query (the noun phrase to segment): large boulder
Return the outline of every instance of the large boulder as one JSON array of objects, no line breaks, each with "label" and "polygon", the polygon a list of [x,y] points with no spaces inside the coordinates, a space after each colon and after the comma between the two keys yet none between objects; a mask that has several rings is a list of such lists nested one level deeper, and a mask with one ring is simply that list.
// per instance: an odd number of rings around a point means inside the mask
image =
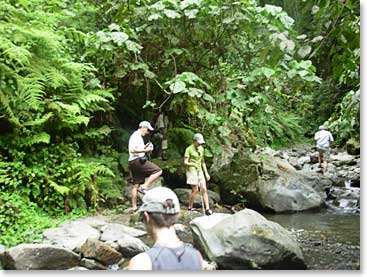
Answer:
[{"label": "large boulder", "polygon": [[106,225],[102,228],[103,234],[102,234],[100,239],[103,241],[117,241],[122,238],[125,237],[126,234],[131,236],[134,237],[140,237],[146,235],[146,232],[144,231],[129,227],[121,224],[115,223],[111,223]]},{"label": "large boulder", "polygon": [[123,257],[128,257],[126,258],[132,257],[140,253],[147,251],[149,248],[146,244],[139,239],[125,234],[124,237],[120,238],[117,242],[119,246],[119,252],[122,253]]},{"label": "large boulder", "polygon": [[85,222],[81,221],[71,221],[63,224],[60,227],[47,229],[43,232],[44,242],[45,244],[49,244],[65,248],[76,252],[80,252],[80,248],[88,238],[93,238],[98,239],[100,236],[100,232],[89,224]]},{"label": "large boulder", "polygon": [[122,256],[120,253],[107,244],[100,241],[96,239],[89,239],[82,245],[81,250],[81,252],[84,258],[91,258],[96,260],[104,264],[105,265],[111,265],[116,263],[121,260]]},{"label": "large boulder", "polygon": [[357,164],[357,160],[355,156],[350,155],[346,152],[340,152],[342,153],[337,153],[337,155],[330,155],[330,159],[336,166],[351,165],[355,165]]},{"label": "large boulder", "polygon": [[217,264],[219,269],[232,269],[236,270],[251,269],[306,269],[303,256],[300,248],[291,233],[275,222],[269,221],[261,215],[253,210],[246,209],[232,215],[226,214],[214,214],[210,216],[196,218],[190,224],[194,239],[194,245],[204,253],[207,258]]},{"label": "large boulder", "polygon": [[3,258],[4,266],[5,269],[16,270],[58,270],[67,269],[78,265],[80,260],[80,256],[73,252],[67,249],[54,246],[50,245],[40,244],[20,244],[5,251]]},{"label": "large boulder", "polygon": [[318,208],[323,204],[326,197],[325,189],[331,186],[332,182],[329,178],[308,172],[298,171],[285,160],[272,156],[262,154],[258,155],[251,153],[243,153],[235,156],[231,164],[225,166],[217,172],[212,173],[215,182],[220,184],[221,194],[221,199],[229,204],[235,204],[244,200],[247,206],[259,210],[267,210],[275,212],[281,212],[300,211]]},{"label": "large boulder", "polygon": [[[131,199],[131,191],[133,187],[131,184],[129,184],[125,186],[124,193],[124,197],[127,199]],[[151,185],[149,188],[150,189],[157,187],[159,187],[163,186],[164,180],[162,177],[160,177],[152,184]],[[138,193],[138,201],[141,202],[144,195],[143,195],[140,193]],[[148,178],[144,179],[147,180],[147,179]]]},{"label": "large boulder", "polygon": [[348,154],[355,155],[359,155],[360,153],[360,143],[357,139],[353,138],[352,138],[348,140],[346,144],[346,147]]},{"label": "large boulder", "polygon": [[[181,203],[187,206],[188,204],[189,196],[191,192],[191,189],[177,188],[178,189],[174,189],[174,191],[178,197],[180,202]],[[220,202],[220,198],[219,194],[210,190],[207,190],[209,201],[209,205],[212,207],[215,203],[219,203]],[[194,206],[197,207],[201,207],[201,194],[198,192],[195,197],[194,200]]]}]

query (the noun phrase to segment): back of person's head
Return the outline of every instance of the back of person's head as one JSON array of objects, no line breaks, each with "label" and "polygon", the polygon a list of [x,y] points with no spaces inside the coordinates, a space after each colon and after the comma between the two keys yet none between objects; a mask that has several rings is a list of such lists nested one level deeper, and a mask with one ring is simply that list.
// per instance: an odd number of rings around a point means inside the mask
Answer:
[{"label": "back of person's head", "polygon": [[320,125],[319,128],[319,130],[325,130],[326,129],[324,125]]},{"label": "back of person's head", "polygon": [[159,228],[167,227],[167,228],[177,223],[179,215],[180,210],[180,206],[179,201],[176,194],[170,189],[165,187],[159,187],[148,190],[143,199],[143,205],[139,208],[139,212],[147,212],[149,215],[154,225]]}]

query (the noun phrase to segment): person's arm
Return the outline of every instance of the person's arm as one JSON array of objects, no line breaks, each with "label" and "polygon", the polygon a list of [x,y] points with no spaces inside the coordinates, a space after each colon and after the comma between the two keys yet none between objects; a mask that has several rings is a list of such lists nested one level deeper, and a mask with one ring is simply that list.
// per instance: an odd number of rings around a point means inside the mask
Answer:
[{"label": "person's arm", "polygon": [[211,177],[210,176],[207,169],[204,157],[203,156],[201,163],[202,168],[204,172],[205,178],[206,176],[206,181],[209,181]]},{"label": "person's arm", "polygon": [[128,268],[128,270],[152,270],[152,265],[151,260],[148,254],[144,253],[140,253],[132,258],[129,263]]},{"label": "person's arm", "polygon": [[189,162],[189,157],[184,157],[184,166],[191,167],[195,167],[196,169],[196,164],[194,163]]},{"label": "person's arm", "polygon": [[135,146],[131,147],[129,151],[132,153],[144,153],[152,151],[153,146],[150,142],[146,144],[143,149],[142,149],[137,146]]}]

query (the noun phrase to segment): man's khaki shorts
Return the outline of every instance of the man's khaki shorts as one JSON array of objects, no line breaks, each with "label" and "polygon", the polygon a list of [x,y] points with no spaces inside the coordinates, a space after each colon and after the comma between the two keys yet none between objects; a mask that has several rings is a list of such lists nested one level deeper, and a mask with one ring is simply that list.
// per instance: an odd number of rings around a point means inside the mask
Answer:
[{"label": "man's khaki shorts", "polygon": [[199,185],[199,183],[202,184],[206,184],[205,176],[204,175],[203,171],[202,171],[198,173],[196,172],[186,172],[186,174],[187,184],[192,185]]},{"label": "man's khaki shorts", "polygon": [[317,151],[322,155],[324,160],[327,161],[329,161],[330,154],[329,152],[329,148],[319,147],[317,147]]}]

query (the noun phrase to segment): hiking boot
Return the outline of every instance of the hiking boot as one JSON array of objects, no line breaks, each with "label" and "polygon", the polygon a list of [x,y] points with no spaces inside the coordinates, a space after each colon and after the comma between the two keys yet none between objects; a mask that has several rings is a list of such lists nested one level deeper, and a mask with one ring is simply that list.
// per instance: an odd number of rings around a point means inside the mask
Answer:
[{"label": "hiking boot", "polygon": [[205,215],[207,215],[208,216],[213,214],[212,210],[208,209],[206,210],[205,211]]}]

